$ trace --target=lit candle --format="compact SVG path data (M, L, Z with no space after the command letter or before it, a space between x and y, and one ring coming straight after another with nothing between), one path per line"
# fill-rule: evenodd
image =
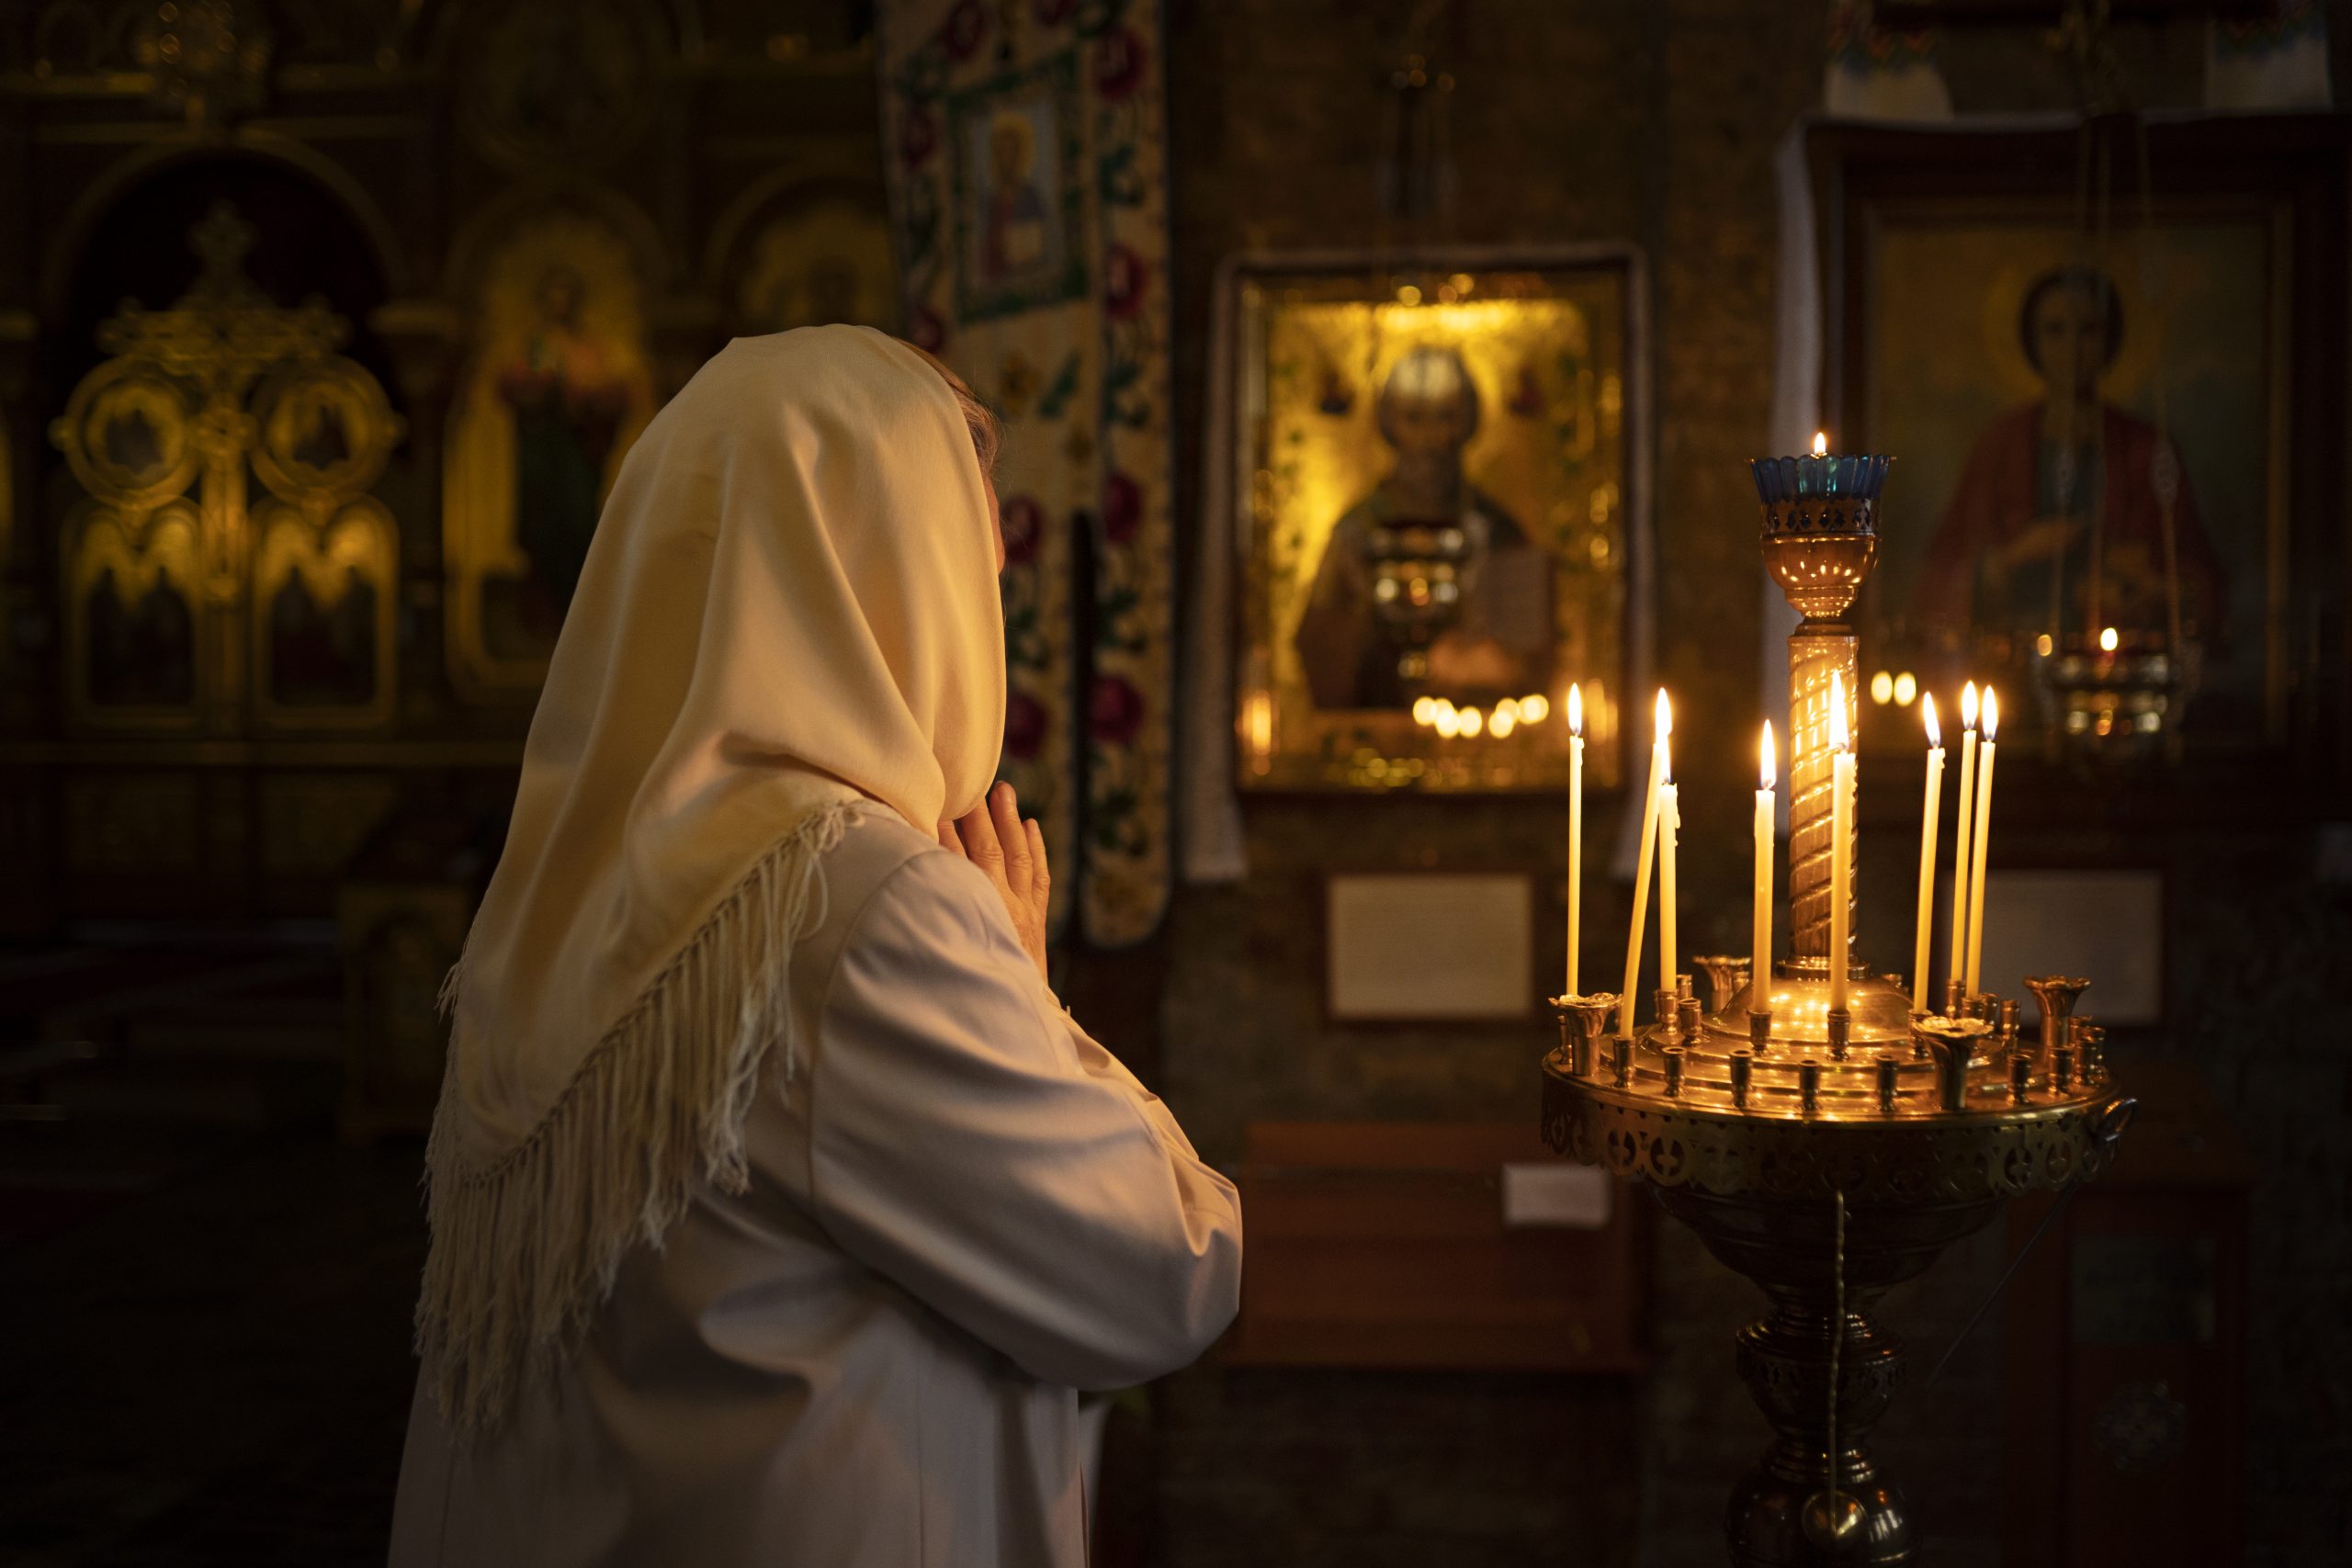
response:
M1963 733L1952 878L1953 882L1948 978L1965 979L1965 943L1969 908L1969 865L1970 840L1973 822L1973 810L1979 710L1977 688L1972 681L1964 685L1961 702Z
M1679 787L1672 782L1670 752L1667 759L1666 778L1659 790L1658 841L1660 919L1660 987L1675 986L1679 961L1679 936L1677 886L1677 844L1679 833Z
M1933 917L1932 900L1935 850L1938 839L1940 786L1945 755L1932 694L1923 697L1923 717L1928 742L1918 866L1913 1010L1917 1013L1929 1010L1929 967Z
M1567 872L1566 964L1566 996L1578 996L1581 896L1582 779L1584 749L1582 707L1579 685L1571 684L1566 701L1570 735L1570 798Z
M1829 1010L1834 1012L1847 1010L1849 978L1850 826L1852 820L1853 763L1842 676L1833 671L1829 733L1833 750L1829 970Z
M1986 863L1998 711L1996 696L1987 688L1983 705L1983 739L1979 750L1971 881L1971 897L1965 989L1971 996L1979 992Z
M1655 708L1656 731L1639 845L1623 985L1621 994L1617 1037L1629 1040L1633 1037L1633 1019L1642 942L1647 920L1647 897L1657 832L1660 792L1669 768L1668 745L1671 728L1671 709L1666 692L1660 688Z
M1775 807L1776 754L1770 719L1763 723L1759 746L1759 787L1756 794L1754 825L1754 856L1750 1006L1758 1011L1768 1005L1770 995L1771 923L1770 912Z

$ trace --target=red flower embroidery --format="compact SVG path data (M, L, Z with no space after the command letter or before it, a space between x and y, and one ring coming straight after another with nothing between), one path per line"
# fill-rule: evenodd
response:
M1140 692L1125 679L1115 675L1099 675L1093 682L1090 705L1090 730L1096 739L1111 744L1123 745L1133 743L1145 716L1145 701Z
M1105 254L1105 305L1108 314L1114 319L1129 319L1141 308L1149 280L1149 267L1138 254L1124 243L1114 243Z
M1001 502L1001 518L1008 565L1023 565L1035 559L1042 541L1045 524L1045 510L1033 497L1016 494Z
M927 110L914 108L907 112L901 122L899 141L901 160L910 168L920 167L937 147L938 136L936 123Z
M1106 101L1116 101L1133 92L1142 79L1145 62L1145 47L1134 30L1124 28L1101 39L1094 47L1093 73L1097 94Z
M908 323L908 340L935 355L944 351L947 336L945 326L940 317L929 308L917 306L910 313Z
M942 27L941 39L951 59L959 62L967 59L976 51L988 31L989 18L986 8L978 0L964 0L949 15Z
M1109 543L1124 545L1132 540L1141 522L1143 508L1142 491L1136 481L1121 472L1113 472L1105 481L1102 516L1103 536Z
M1041 750L1049 723L1047 712L1042 705L1025 694L1013 690L1008 694L1005 724L1004 748L1008 754L1017 759L1033 759Z

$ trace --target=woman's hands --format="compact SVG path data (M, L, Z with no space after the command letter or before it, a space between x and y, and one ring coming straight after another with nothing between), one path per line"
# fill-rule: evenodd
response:
M1015 793L1010 784L999 783L990 789L981 805L952 825L944 821L937 826L942 846L966 858L987 876L1005 904L1022 944L1043 977L1046 976L1046 931L1050 880L1042 832L1036 820L1019 818Z

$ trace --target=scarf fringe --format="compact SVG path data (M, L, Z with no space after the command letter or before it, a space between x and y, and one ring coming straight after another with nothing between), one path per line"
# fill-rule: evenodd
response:
M743 1127L773 1053L783 1044L785 1082L797 1077L797 1060L786 1040L788 965L795 946L826 918L821 858L841 840L856 804L843 801L818 810L763 856L600 1041L548 1113L523 1142L488 1164L469 1168L458 1153L454 1041L425 1162L431 1242L415 1322L415 1344L445 1418L461 1441L500 1426L527 1385L570 1355L612 1288L624 1258L639 1242L657 1246L685 1209L698 1178L733 1193L748 1187ZM462 957L443 988L444 1009L455 1000L466 960Z

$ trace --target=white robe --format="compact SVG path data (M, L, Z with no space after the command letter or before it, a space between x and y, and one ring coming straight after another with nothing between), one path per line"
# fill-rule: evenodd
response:
M738 1198L704 1185L661 1247L630 1254L577 1359L532 1389L514 1423L473 1449L457 1448L422 1386L412 1419L391 1534L391 1566L775 1564L784 1568L1054 1568L1085 1562L1087 1531L1074 1391L1132 1386L1191 1362L1228 1323L1238 1305L1241 1223L1233 1185L1200 1161L1170 1112L1060 1009L1022 950L1000 898L978 871L879 807L863 811L825 863L827 914L791 959L797 1072L773 1076L748 1123L752 1188Z

